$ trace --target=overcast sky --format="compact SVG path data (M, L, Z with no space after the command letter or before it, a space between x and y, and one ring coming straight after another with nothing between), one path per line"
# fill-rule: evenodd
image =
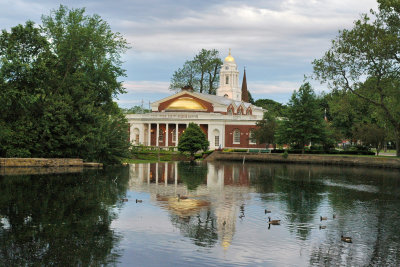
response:
M41 24L41 14L49 15L51 9L57 9L60 3L72 8L86 7L87 14L98 14L109 23L113 30L121 33L129 41L131 48L123 57L128 76L122 79L128 93L119 96L118 102L121 107L129 107L140 104L142 100L146 103L151 102L172 94L168 89L170 79L174 71L203 48L220 50L222 59L226 57L230 47L242 77L245 65L249 90L255 99L268 98L285 104L295 89L303 82L304 76L312 73L311 61L321 57L330 46L331 39L335 37L340 29L352 27L353 21L359 18L361 14L377 8L376 0L254 0L240 1L206 0L195 1L183 0L171 0L167 1L157 0L138 1L132 0L74 0L64 1L42 0L0 0L0 29L6 29L29 20ZM324 86L316 84L317 91L324 90Z

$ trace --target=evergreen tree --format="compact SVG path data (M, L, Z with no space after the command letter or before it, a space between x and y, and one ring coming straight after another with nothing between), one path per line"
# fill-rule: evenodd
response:
M309 144L311 142L320 142L324 140L326 132L325 130L326 126L323 117L323 113L318 104L316 96L310 84L306 83L299 88L298 92L294 91L290 100L284 117L279 124L277 132L277 142L281 144L290 144L302 149L302 153L304 153L304 146Z
M191 154L192 159L194 158L194 154L198 151L201 150L205 151L208 149L209 143L205 134L197 124L193 123L189 123L189 124L184 133L180 136L179 140L178 149L179 151L188 152Z

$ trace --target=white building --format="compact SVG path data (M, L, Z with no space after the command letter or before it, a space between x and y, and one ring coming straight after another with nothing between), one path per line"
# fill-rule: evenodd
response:
M245 72L243 78L242 89L239 88L239 72L235 60L230 53L225 59L220 71L220 83L216 95L195 92L190 88L185 88L181 91L175 94L155 102L151 103L151 113L139 114L128 114L127 117L130 128L130 141L136 145L174 147L178 145L179 138L190 122L198 124L205 133L210 144L210 149L222 147L258 148L265 147L265 145L256 143L252 137L257 122L263 118L263 109L242 100L248 98L247 86Z

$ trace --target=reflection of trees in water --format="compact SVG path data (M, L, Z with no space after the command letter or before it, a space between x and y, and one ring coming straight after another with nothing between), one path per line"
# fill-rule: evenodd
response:
M218 239L216 217L212 214L210 209L206 210L203 210L194 216L181 217L177 215L171 215L171 220L174 226L178 228L185 237L189 237L193 241L195 245L203 247L213 247L217 243Z
M287 218L291 223L289 227L291 230L295 230L300 238L306 240L312 230L308 227L300 227L297 225L309 223L315 219L315 213L322 199L321 193L324 191L324 186L321 182L316 180L316 177L319 177L309 165L298 165L290 166L279 164L270 164L260 169L258 179L254 181L257 189L263 193L280 193L279 198L283 200L288 210L287 214ZM260 196L267 204L271 199L272 197L264 194Z
M399 172L385 169L376 170L376 169L332 167L320 172L325 183L329 202L337 217L334 222L335 231L326 231L325 242L320 244L312 250L310 257L310 265L338 266L400 266L400 237L398 233L400 226L398 219L400 212L399 197L400 187ZM353 237L353 244L345 244L339 239L342 233Z
M178 174L180 178L186 185L189 191L190 190L195 190L199 185L204 184L207 178L207 165L205 164L197 164L194 162L179 162L178 165Z
M111 209L125 193L128 180L127 168L116 171L98 172L88 172L73 174L12 176L0 177L0 184L2 191L0 198L0 266L46 266L50 265L63 266L95 266L115 263L119 257L118 252L113 249L119 238L110 228L110 224L117 214Z
M300 238L304 240L308 237L311 231L311 227L299 227L299 224L307 224L311 222L315 219L317 210L323 197L321 194L325 191L325 186L315 178L319 178L319 175L314 173L312 167L308 166L295 166L298 168L282 168L278 171L275 171L276 175L274 181L275 192L281 192L280 197L286 203L288 211L287 218L291 223L291 230L296 230Z

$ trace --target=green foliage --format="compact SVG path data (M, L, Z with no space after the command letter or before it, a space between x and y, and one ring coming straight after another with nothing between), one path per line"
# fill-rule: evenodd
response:
M353 136L358 139L356 140L361 140L364 144L369 145L376 148L377 153L379 156L379 151L383 148L386 138L386 133L384 129L375 124L366 123L364 124L358 123L360 124L356 124L353 128Z
M258 122L257 123L258 128L254 131L254 135L258 143L263 144L270 144L274 143L275 139L275 134L277 127L277 122L275 118L269 111L265 112L262 120Z
M64 5L47 16L42 17L43 24L39 27L29 20L25 25L14 26L10 32L3 30L0 36L0 125L3 129L0 133L0 156L11 157L80 157L86 160L100 161L104 163L116 163L127 154L129 145L126 121L119 109L113 101L113 97L125 91L117 78L126 72L121 68L120 53L127 49L127 42L118 34L111 31L110 26L97 15L87 16L84 9L68 9Z
M398 1L379 0L379 12L372 11L368 14L364 14L359 20L355 21L353 28L340 31L336 39L332 41L332 46L322 58L314 61L314 72L317 79L327 83L334 90L342 90L353 94L373 107L379 126L387 125L387 129L391 131L397 146L397 156L400 156L400 106L399 75L400 61L398 56L400 52L400 11Z
M191 154L192 158L196 152L200 150L206 151L209 145L209 143L205 134L197 124L193 123L189 123L189 124L184 133L181 135L179 139L178 150L184 152L188 152Z
M254 105L261 107L265 109L271 114L273 114L271 116L275 117L279 117L283 116L286 108L286 106L280 103L273 100L267 99L259 99L254 102Z
M287 150L286 149L282 155L283 158L286 159L287 159L289 155Z
M312 142L320 142L324 140L326 133L326 125L323 119L323 113L320 109L314 92L309 83L305 83L300 88L298 92L294 92L288 104L287 110L285 113L285 117L278 125L276 137L279 144L290 144L295 146L304 150L304 146Z
M209 94L215 94L218 85L219 79L219 71L223 61L219 57L219 52L214 49L210 50L202 49L193 59L185 62L182 68L180 68L173 74L169 88L172 90L179 90L185 86L190 86L196 91L201 93L206 92Z
M121 109L124 114L137 114L150 113L151 111L150 109L146 109L141 107L142 106L134 106L134 107L127 109Z

